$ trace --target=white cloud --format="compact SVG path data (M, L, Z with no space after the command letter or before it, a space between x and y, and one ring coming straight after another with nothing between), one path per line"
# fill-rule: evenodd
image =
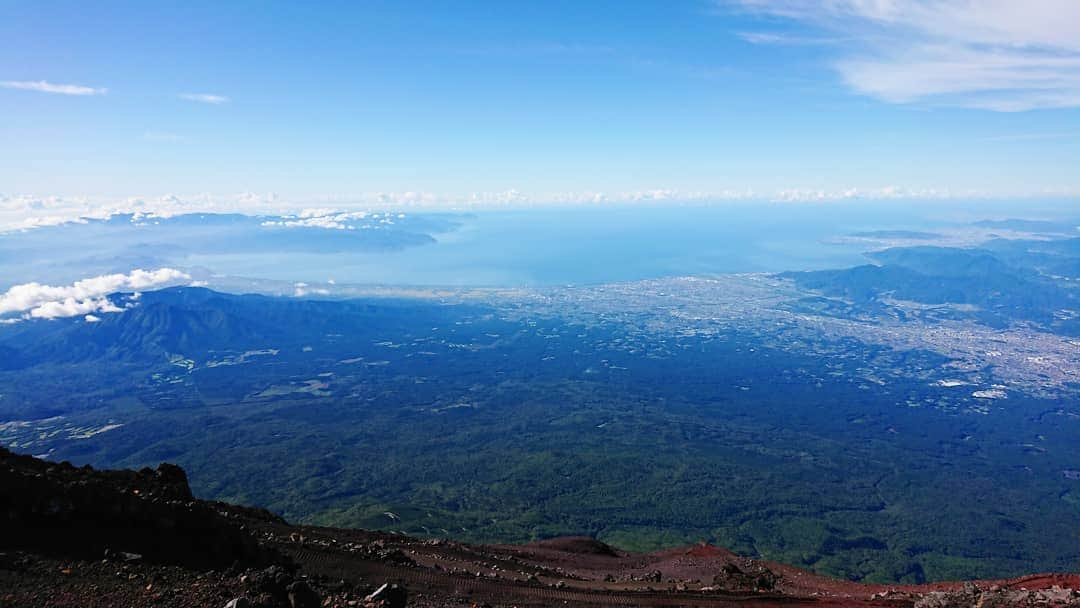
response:
M231 101L228 97L213 94L199 93L183 93L178 96L185 100L216 105L220 105Z
M50 319L71 317L82 315L92 316L92 312L107 313L121 312L122 310L105 297L91 298L80 300L73 297L67 297L62 300L43 302L30 310L28 315L32 318Z
M1067 0L825 0L816 3L799 0L736 0L734 4L751 11L798 21L817 29L842 35L856 43L845 45L849 52L834 63L844 82L856 92L894 103L925 103L1010 111L1080 106L1080 2ZM749 40L758 43L781 43L789 34L754 33Z
M83 96L102 95L106 94L107 89L70 84L57 84L42 80L38 81L0 81L0 87L41 92L55 94L74 96Z
M299 214L276 220L268 220L261 223L262 227L307 228L318 228L340 230L353 230L370 228L394 223L389 217L372 214L367 211L348 212L325 208L319 209L304 209Z
M893 186L880 187L882 188L863 189L854 187L842 189L827 189L797 188L782 190L770 198L776 202L810 203L817 202L828 202L858 200L939 200L957 198L986 198L987 194L974 191L955 192L947 189L910 189Z
M67 286L49 286L34 282L14 286L0 296L0 317L43 318L47 319L118 312L122 310L106 297L110 294L123 291L135 291L175 285L185 285L191 283L191 276L184 272L168 267L150 271L137 269L128 274L110 274L84 279Z
M318 288L310 287L307 283L299 282L294 284L294 289L293 296L298 298L310 295L330 295L330 290L323 288Z

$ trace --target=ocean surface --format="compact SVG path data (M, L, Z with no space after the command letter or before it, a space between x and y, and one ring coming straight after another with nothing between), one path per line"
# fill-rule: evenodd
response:
M759 210L708 208L676 208L672 209L537 210L501 211L462 216L458 229L433 235L437 242L399 250L293 254L285 257L261 253L200 254L186 256L185 265L206 267L227 275L297 281L328 281L359 284L473 286L536 286L604 283L670 276L811 269L848 266L866 261L858 249L822 242L861 226L857 224L840 224L832 215L803 209L764 214Z
M866 263L866 243L837 244L836 239L857 232L879 230L947 230L964 222L946 219L933 205L862 201L847 203L809 204L742 204L544 208L464 213L410 213L374 230L339 231L322 228L267 228L259 216L189 216L149 221L126 217L0 235L0 289L31 281L66 285L83 278L141 268L176 267L208 276L277 281L374 285L511 287L593 284L673 276L834 268ZM965 221L980 217L968 209Z

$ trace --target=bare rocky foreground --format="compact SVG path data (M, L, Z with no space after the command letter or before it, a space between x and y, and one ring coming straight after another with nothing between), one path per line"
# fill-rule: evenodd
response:
M0 607L131 606L312 608L320 606L799 606L917 606L921 607L1000 606L1080 606L1080 575L1037 575L1010 580L946 583L918 586L865 585L825 578L792 567L749 559L706 544L646 554L626 553L589 538L554 539L521 546L473 545L369 531L295 526L263 510L193 499L183 470L171 465L137 471L100 471L22 456L0 449Z

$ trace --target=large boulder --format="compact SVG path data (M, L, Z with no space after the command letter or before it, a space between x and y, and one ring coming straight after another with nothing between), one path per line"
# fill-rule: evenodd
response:
M108 552L112 555L135 554L150 562L181 565L201 569L224 569L234 564L260 566L280 560L277 554L265 549L235 520L222 515L208 503L193 500L184 471L178 466L167 464L138 471L99 471L87 466L78 468L66 462L52 463L0 448L0 529L6 531L0 537L0 549L18 549L75 558L99 559Z

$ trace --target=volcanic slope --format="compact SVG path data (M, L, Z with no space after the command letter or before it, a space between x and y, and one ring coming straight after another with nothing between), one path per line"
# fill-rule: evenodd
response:
M475 545L443 540L420 540L392 533L292 525L268 511L193 499L183 469L167 464L138 471L103 471L46 461L0 449L0 606L135 606L220 607L241 597L239 605L291 608L323 606L743 606L1080 606L1080 575L1045 574L1000 581L959 582L917 586L868 585L826 578L789 566L749 559L708 543L645 554L628 553L586 537L556 538L525 545Z

